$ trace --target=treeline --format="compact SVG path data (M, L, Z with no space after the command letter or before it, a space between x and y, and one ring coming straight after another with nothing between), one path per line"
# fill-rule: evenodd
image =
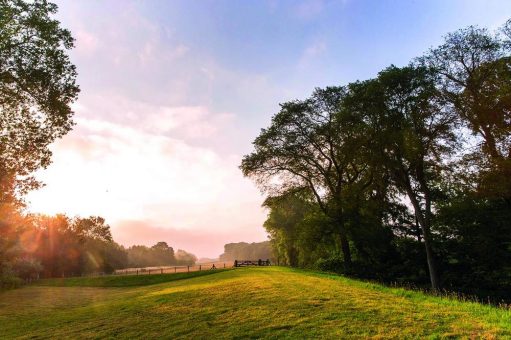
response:
M166 242L159 242L151 247L149 247L138 245L133 246L126 249L128 261L127 262L127 266L132 268L137 267L139 268L155 266L184 265L194 265L197 261L197 257L193 254L187 252L183 250L179 249L175 252Z
M195 256L182 250L175 251L165 242L159 242L152 247L148 247L139 245L125 248L113 241L110 228L102 217L70 218L64 215L49 216L39 215L22 215L15 211L7 211L7 205L0 205L1 212L0 216L0 287L9 287L16 286L25 281L30 281L38 278L78 276L96 273L110 274L116 269L155 266L192 265L197 261Z
M264 204L270 211L265 225L279 261L293 266L314 267L378 280L405 282L487 296L511 298L511 92L511 19L496 33L473 26L447 35L443 44L434 48L404 67L390 66L379 73L376 78L336 87L315 90L310 98L283 103L269 125L254 141L254 151L243 159L241 168L245 175L253 178L268 196Z
M269 240L262 242L258 242L248 243L244 242L234 243L229 243L224 245L224 253L220 255L219 260L222 261L247 260L268 260L266 259L274 260L273 251Z

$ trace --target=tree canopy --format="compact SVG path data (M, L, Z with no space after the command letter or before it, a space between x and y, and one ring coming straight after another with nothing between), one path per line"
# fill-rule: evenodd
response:
M29 190L36 188L40 184L30 175L37 169L46 167L50 162L51 152L48 147L52 142L66 134L73 127L71 104L76 100L79 90L76 81L77 71L66 52L73 47L73 39L69 31L61 27L59 22L51 17L57 10L57 6L45 0L37 0L29 2L21 0L2 0L0 9L0 202L14 201Z
M329 270L341 270L345 273L389 280L402 279L424 284L427 276L433 289L448 286L463 286L468 290L476 288L476 282L496 290L503 285L508 267L501 261L497 270L488 256L482 256L486 249L499 258L509 258L511 251L506 237L494 238L493 233L508 233L511 229L508 217L511 205L511 79L510 20L497 33L471 26L446 35L444 43L403 67L390 66L371 79L341 86L315 90L309 98L282 103L270 123L254 141L254 151L244 157L240 166L245 176L252 177L268 197L263 205L270 210L265 225L278 259L293 266L314 266ZM459 283L471 271L481 274L467 286ZM489 284L484 275L492 276L495 284Z

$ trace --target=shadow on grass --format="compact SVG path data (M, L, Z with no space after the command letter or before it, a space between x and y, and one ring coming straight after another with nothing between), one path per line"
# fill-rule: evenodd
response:
M186 273L158 274L130 275L117 275L97 277L58 278L52 279L45 279L35 282L34 285L44 286L67 287L130 287L151 285L156 284L199 277L219 273L227 270L220 269L216 270L200 271Z

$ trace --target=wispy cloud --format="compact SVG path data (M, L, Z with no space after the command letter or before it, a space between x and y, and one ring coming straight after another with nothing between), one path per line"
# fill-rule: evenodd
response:
M317 63L317 59L324 55L327 50L327 46L324 39L316 39L304 49L300 58L299 57L298 66L300 68L306 68L312 64Z

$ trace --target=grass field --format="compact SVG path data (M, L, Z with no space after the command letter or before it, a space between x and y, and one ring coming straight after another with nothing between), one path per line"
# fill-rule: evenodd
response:
M384 287L331 275L276 267L264 268L249 268L211 272L196 272L188 274L135 276L123 277L52 280L41 281L39 285L0 293L0 338L192 338L200 339L223 338L337 338L342 337L407 338L511 338L511 311L478 304L428 296L417 292Z

